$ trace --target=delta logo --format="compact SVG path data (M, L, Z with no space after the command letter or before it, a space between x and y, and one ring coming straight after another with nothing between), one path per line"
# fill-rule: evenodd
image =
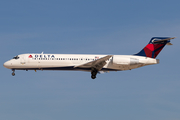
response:
M28 58L33 58L33 56L31 55L29 55Z
M53 55L35 55L34 58L55 58L55 56ZM33 56L31 55L29 55L28 58L33 58Z

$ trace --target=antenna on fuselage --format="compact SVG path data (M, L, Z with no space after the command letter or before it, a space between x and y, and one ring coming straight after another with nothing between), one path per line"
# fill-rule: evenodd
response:
M45 52L40 53L43 54Z

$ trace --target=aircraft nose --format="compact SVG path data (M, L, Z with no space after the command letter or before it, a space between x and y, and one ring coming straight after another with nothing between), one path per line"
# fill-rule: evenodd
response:
M12 65L13 64L9 61L6 62L2 65L6 68L10 68Z

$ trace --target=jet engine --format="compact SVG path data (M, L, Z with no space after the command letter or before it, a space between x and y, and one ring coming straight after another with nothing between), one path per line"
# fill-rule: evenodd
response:
M126 57L120 56L114 56L112 62L114 63L112 64L119 65L135 65L139 64L139 59Z

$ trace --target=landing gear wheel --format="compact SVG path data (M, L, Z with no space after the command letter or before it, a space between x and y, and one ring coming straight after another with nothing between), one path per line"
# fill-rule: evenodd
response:
M15 76L15 71L16 70L12 69L13 73L12 71L12 76Z
M92 75L91 78L94 79L97 77Z
M15 76L15 73L13 71L12 76Z
M94 79L95 79L98 71L96 70L98 69L92 68L91 69L91 78Z

